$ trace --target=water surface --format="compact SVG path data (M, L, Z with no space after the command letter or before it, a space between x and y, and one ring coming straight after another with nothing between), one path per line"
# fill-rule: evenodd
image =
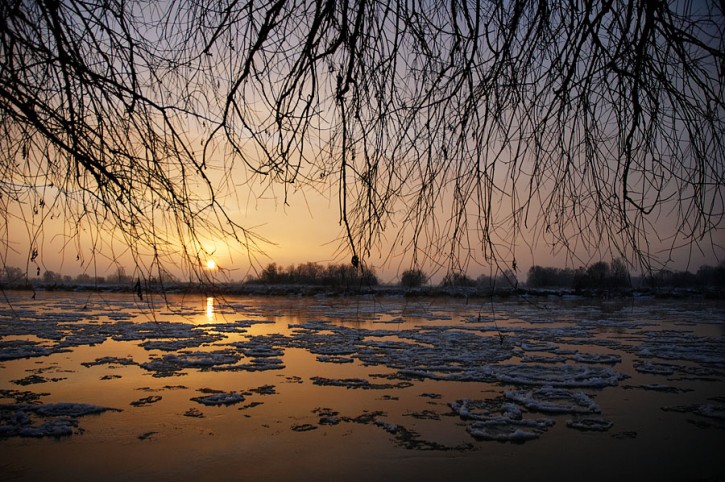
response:
M393 480L485 479L490 480L608 480L618 477L665 480L720 480L725 469L721 456L725 438L725 304L703 300L527 300L471 302L448 299L253 297L170 296L148 304L128 295L39 292L34 301L26 292L9 292L9 303L0 308L0 453L1 480Z

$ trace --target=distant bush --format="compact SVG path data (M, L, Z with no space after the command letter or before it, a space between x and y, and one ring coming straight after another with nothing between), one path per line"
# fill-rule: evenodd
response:
M20 283L24 281L26 277L25 273L22 269L15 267L5 266L0 269L0 281L5 282L12 284L16 283Z
M703 265L699 268L696 275L698 284L703 287L725 287L725 260L714 266Z
M725 261L721 261L717 266L704 265L699 268L696 274L686 271L680 271L662 270L650 274L643 278L643 286L653 288L721 288L725 287Z
M264 268L256 279L252 278L251 282L270 284L291 284L353 287L357 285L362 286L376 286L379 282L373 270L356 268L351 265L332 264L325 267L315 263L308 262L296 266L292 265L287 268L280 267L275 263L271 263Z
M586 268L578 268L574 270L570 268L552 268L540 266L532 266L527 275L526 284L529 288L601 289L631 288L632 284L631 277L625 261L620 258L608 263L600 261ZM695 274L685 271L660 270L643 277L640 285L644 288L719 288L725 287L725 260L714 266L705 265L700 267Z
M544 267L535 265L530 268L527 277L527 286L531 288L573 288L575 283L575 271L569 268L563 269L548 267Z
M441 283L441 287L472 287L476 286L476 282L466 274L461 272L452 272L447 274L446 274Z
M400 286L407 288L416 288L421 286L428 281L428 277L422 270L418 269L411 269L403 272L401 276Z
M611 289L631 287L630 275L625 261L621 259L616 259L609 263L602 261L593 264L586 268L581 267L575 270L568 268L562 269L550 267L532 266L527 275L527 287L532 288L554 288L577 289Z

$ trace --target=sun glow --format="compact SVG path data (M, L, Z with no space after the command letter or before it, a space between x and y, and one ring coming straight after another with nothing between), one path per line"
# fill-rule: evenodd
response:
M206 268L210 270L214 270L217 268L217 264L213 259L209 259L206 263Z

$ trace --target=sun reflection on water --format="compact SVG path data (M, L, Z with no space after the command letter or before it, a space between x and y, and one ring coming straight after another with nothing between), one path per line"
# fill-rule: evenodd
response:
M213 322L215 317L214 308L214 298L212 297L207 297L206 300L206 315L207 319L209 322Z

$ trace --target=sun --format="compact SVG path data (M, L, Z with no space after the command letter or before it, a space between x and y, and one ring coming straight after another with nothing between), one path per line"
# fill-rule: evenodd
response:
M206 265L207 269L211 270L215 270L217 268L217 264L213 259L209 259L208 261L207 259Z

